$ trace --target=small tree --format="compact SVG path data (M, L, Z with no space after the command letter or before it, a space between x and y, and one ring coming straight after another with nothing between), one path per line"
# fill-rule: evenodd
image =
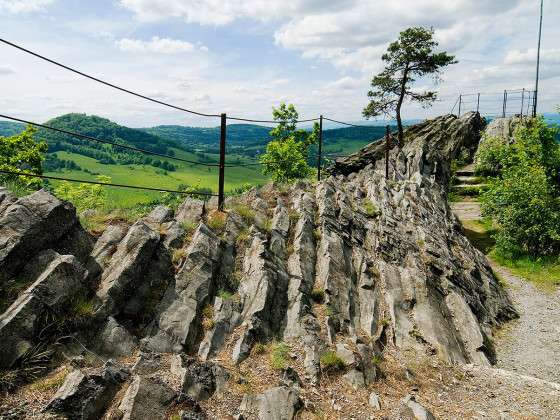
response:
M9 137L0 137L0 169L7 171L32 173L42 175L42 164L48 147L45 141L35 141L34 136L36 129L29 125L23 132L17 135ZM4 174L0 174L0 184L10 184L15 188L30 188L35 189L41 187L42 181L38 178Z
M292 104L288 105L282 103L279 108L273 108L273 120L278 121L278 125L269 132L272 139L267 146L266 153L262 155L260 160L263 165L263 173L267 175L271 175L275 182L287 182L295 179L304 178L310 175L312 171L307 162L309 147L317 141L318 135L319 125L315 123L312 131L298 130L296 125L299 115L295 108Z
M437 82L443 68L451 64L457 63L454 56L449 55L445 52L433 52L438 43L433 39L434 30L421 27L412 27L400 33L398 40L390 44L386 53L381 58L386 64L385 69L373 78L371 83L372 89L368 93L368 97L372 99L363 111L363 116L367 118L383 115L391 116L394 110L398 128L398 138L400 147L402 147L404 140L401 112L402 106L406 98L420 103L425 107L430 106L437 98L437 93L433 91L417 92L411 88L417 77L432 76Z

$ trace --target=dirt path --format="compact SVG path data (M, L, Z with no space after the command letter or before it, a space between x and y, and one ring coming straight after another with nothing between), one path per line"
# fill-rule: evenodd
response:
M560 383L560 288L553 292L547 292L539 290L531 283L513 275L505 268L492 263L493 268L504 280L508 285L508 291L520 315L520 319L510 323L497 333L495 344L498 359L497 367L546 380Z
M505 268L491 261L493 268L507 284L507 290L520 316L518 320L509 323L502 329L496 333L495 344L497 355L497 368L508 370L523 375L533 376L544 380L560 383L560 287L554 292L541 291L531 283L514 275ZM453 211L465 226L467 233L474 245L480 247L484 242L479 236L484 235L472 222L480 218L480 204L473 201L450 203Z

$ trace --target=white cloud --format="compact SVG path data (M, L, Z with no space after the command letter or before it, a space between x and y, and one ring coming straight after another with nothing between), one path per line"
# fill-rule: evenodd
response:
M137 39L125 38L116 41L116 45L120 50L128 52L148 52L166 54L176 54L193 52L196 48L192 43L185 41L167 38L160 38L154 35L150 41L146 41ZM199 48L204 51L209 50L203 46Z
M342 90L353 90L361 88L367 87L367 84L361 79L354 78L347 76L343 77L326 85L327 89Z
M14 74L15 72L15 71L12 67L4 65L0 65L0 76L3 75L7 75Z
M4 10L11 13L26 13L38 11L43 10L47 6L53 3L56 0L0 0L0 13Z
M346 5L354 3L354 0L330 0L327 5L323 0L208 0L204 1L196 0L119 0L122 6L136 13L141 20L157 20L172 17L182 18L186 21L206 25L224 25L243 18L250 18L261 21L267 21L286 18L303 13L319 13L331 10L338 10Z
M523 51L519 50L513 50L508 53L505 58L504 63L509 65L520 64L529 64L533 65L537 59L537 49L528 49ZM545 49L541 51L541 59L543 63L550 64L560 64L560 49Z

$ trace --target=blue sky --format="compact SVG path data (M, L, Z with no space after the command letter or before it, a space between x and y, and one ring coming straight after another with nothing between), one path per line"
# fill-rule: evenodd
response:
M381 69L381 54L402 29L414 25L433 26L441 47L456 55L459 63L447 71L439 88L442 99L430 111L409 104L404 112L405 118L421 118L449 112L458 93L489 92L487 107L499 107L498 99L503 89L533 87L538 0L454 0L397 0L390 2L379 0L109 0L84 1L71 0L0 0L0 33L1 37L110 81L172 103L206 112L269 119L271 107L282 101L294 102L303 117L313 117L321 113L337 119L359 121L371 77ZM143 102L76 76L0 44L0 111L11 115L41 121L69 112L96 114L133 126L149 126L159 124L216 125L216 121L188 115ZM560 19L560 1L545 0L546 13L543 42L542 111L552 111L557 104L560 81L560 30L556 24ZM428 81L420 81L418 89L432 87Z

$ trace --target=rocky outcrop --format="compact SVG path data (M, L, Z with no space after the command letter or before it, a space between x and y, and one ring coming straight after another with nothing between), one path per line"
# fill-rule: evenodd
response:
M62 414L68 418L74 420L94 420L100 418L119 389L124 381L128 379L129 373L110 362L108 362L100 372L96 372L88 373L77 370L70 373L63 384L45 408L45 411Z
M369 396L372 384L381 376L379 361L388 349L422 358L435 355L447 363L488 365L494 362L491 329L516 316L507 294L495 278L486 258L469 243L446 203L451 159L461 153L474 154L484 122L474 113L461 117L445 116L407 129L404 147L389 150L390 174L385 177L384 143L371 144L359 153L336 162L331 175L315 185L304 181L289 187L271 185L253 189L241 196L229 197L227 215L211 210L216 204L187 199L175 213L162 205L132 225L110 225L93 246L90 236L78 225L73 207L42 191L18 200L0 189L0 271L3 279L25 278L29 286L0 318L0 362L8 368L34 344L42 313L62 313L72 307L72 298L78 293L93 305L91 329L70 332L84 341L87 348L112 357L125 357L133 367L134 378L110 406L127 418L157 418L169 409L176 393L178 404L190 405L184 417L202 416L229 393L251 388L250 380L260 382L255 393L245 393L239 412L244 418L293 419L304 405L299 393L312 383L321 397L322 376L340 375L340 383ZM72 372L48 409L71 416L101 416L125 377L83 370ZM274 368L256 370L253 361L274 364ZM191 230L196 223L194 235L184 238L184 229ZM405 406L415 414L418 407L409 401ZM262 383L271 370L277 379ZM236 407L218 415L233 415ZM378 410L379 400L370 404Z

